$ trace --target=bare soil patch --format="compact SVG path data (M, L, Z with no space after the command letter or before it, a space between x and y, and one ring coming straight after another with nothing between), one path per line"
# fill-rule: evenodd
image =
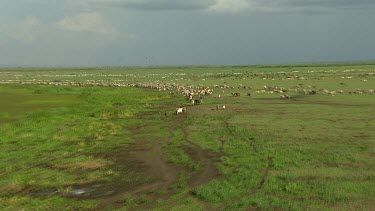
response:
M134 141L123 149L120 153L114 155L115 159L115 163L122 164L126 163L129 168L140 173L146 177L149 177L149 181L145 183L123 184L109 196L101 197L102 201L97 208L98 210L108 208L120 208L123 204L123 195L128 194L135 196L148 195L153 202L159 199L164 199L173 194L173 193L167 190L177 181L180 172L183 171L189 176L188 183L190 189L193 189L201 185L205 184L218 177L219 173L216 167L216 163L218 162L221 155L220 153L215 153L205 149L189 140L189 135L187 130L181 126L186 116L180 115L178 116L173 116L170 126L168 127L169 137L163 138L154 138L151 140L138 135L148 133L142 127L134 128L131 133L134 137ZM191 157L195 161L199 162L201 166L200 170L196 172L190 172L186 169L179 168L170 163L166 158L162 149L169 141L174 130L179 127L182 127L183 137L187 144L186 151ZM165 194L157 194L156 191L166 187L167 191ZM142 118L149 119L145 113ZM148 204L142 207L148 209ZM191 110L190 115L195 114ZM199 203L206 204L204 202Z
M215 153L209 150L203 148L199 145L189 140L189 136L188 131L185 127L181 127L183 134L184 141L190 146L186 146L185 152L190 155L193 160L200 163L200 170L197 172L192 172L189 179L188 183L190 188L193 189L198 186L205 184L218 177L219 173L218 169L216 168L216 164L219 160L222 155L221 153ZM174 125L181 125L185 117L183 116L177 116L174 120ZM189 114L192 115L196 114L193 109ZM193 107L198 107L197 105ZM193 106L189 107L192 108Z
M136 136L133 142L126 147L124 149L120 154L116 156L116 163L125 163L137 172L139 172L145 177L150 178L148 182L143 184L127 185L122 186L117 192L109 197L104 198L98 207L98 210L109 207L118 208L123 204L123 196L126 194L130 194L133 196L139 196L145 194L149 196L152 200L156 200L161 197L154 194L155 190L167 187L173 184L177 179L180 170L168 162L161 148L167 144L168 144L170 137L162 138L152 138L152 139ZM143 134L142 128L138 128L132 131L133 135Z

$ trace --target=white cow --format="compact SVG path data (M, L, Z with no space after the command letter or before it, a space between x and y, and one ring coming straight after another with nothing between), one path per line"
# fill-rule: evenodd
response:
M176 115L185 113L186 111L186 107L178 107L180 108L176 108Z

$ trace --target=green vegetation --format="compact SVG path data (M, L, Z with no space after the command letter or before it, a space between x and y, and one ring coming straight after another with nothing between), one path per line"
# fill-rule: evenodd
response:
M375 64L344 64L193 67L148 67L73 69L0 69L0 120L0 208L5 210L26 209L126 209L187 210L237 210L241 208L295 210L311 209L346 210L370 210L375 204L375 157L375 114L373 110L375 106ZM208 86L214 90L213 95L204 97L202 105L193 106L174 90L141 88L141 84L156 84L189 86L196 89ZM70 84L88 81L102 84L79 87ZM174 115L175 107L186 106L187 112L181 115ZM53 82L66 84L59 86L30 84L31 83ZM125 87L102 87L115 82ZM287 94L291 98L279 99L281 94ZM240 93L241 97L233 97L230 93Z
M64 203L71 204L72 208L84 208L95 206L96 201L88 200L79 201L62 197L70 194L73 186L102 182L107 183L114 181L135 179L136 172L116 172L113 161L101 158L100 154L117 151L119 146L131 141L128 135L129 131L127 127L130 122L120 120L134 116L136 112L148 109L157 100L167 99L168 95L155 92L146 92L140 89L130 88L123 90L111 88L77 88L67 87L66 91L48 86L39 87L35 86L2 86L0 92L10 94L13 98L2 101L1 106L6 109L18 120L5 124L3 121L0 130L0 161L0 188L1 206L11 209L18 209L27 205L42 209L50 204L53 208L65 207ZM35 197L35 204L33 200L35 195L44 195L48 197ZM43 94L34 94L36 90L41 90ZM23 109L9 109L17 106ZM53 106L49 106L49 102L53 102ZM49 202L44 204L39 201ZM50 197L48 193L53 193ZM56 194L60 196L52 196Z

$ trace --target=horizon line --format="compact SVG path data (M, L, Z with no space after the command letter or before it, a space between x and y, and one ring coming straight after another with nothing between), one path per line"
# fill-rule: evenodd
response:
M294 67L303 66L325 66L344 65L342 66L349 65L351 66L356 65L375 65L375 60L364 60L362 61L333 61L311 62L284 63L276 63L242 64L191 64L169 65L110 65L95 65L91 66L85 65L52 65L48 66L38 65L34 66L22 65L0 65L0 69L14 68L15 69L31 69L40 68L44 69L51 68L63 68L74 69L81 68L85 69L98 68L172 68L179 67L183 68L188 67L202 67L200 68L209 67L260 67L264 66L269 67L267 66L279 67L296 66Z

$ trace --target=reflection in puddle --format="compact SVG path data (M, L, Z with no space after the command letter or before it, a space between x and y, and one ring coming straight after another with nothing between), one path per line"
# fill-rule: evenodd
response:
M99 198L101 197L110 195L115 193L115 191L113 187L111 186L106 186L98 184L97 184L90 187L78 188L75 189L73 188L68 195L72 196L81 197L86 198L84 197L91 198Z
M86 191L82 189L78 189L76 190L72 190L71 193L73 195L80 195L86 193Z
M110 186L106 186L98 184L87 187L77 187L73 188L70 190L65 192L59 191L49 191L34 193L29 194L32 196L51 196L56 195L65 196L70 197L68 196L83 198L98 198L110 195L115 193L116 192L114 187Z

